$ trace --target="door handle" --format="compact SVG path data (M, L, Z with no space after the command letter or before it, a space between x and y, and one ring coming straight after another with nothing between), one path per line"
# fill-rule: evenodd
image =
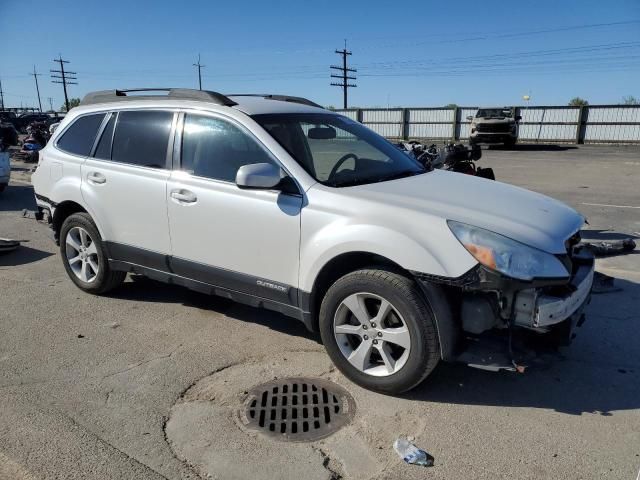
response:
M88 181L91 183L98 184L102 184L106 183L106 177L102 174L98 172L90 172L87 177Z
M178 203L195 203L197 200L197 196L193 192L182 189L177 190L172 190L170 193L171 198L178 201Z

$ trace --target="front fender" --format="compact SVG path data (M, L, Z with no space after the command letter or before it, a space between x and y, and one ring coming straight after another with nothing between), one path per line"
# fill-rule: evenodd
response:
M433 252L425 243L418 241L403 233L387 227L376 225L348 224L342 221L336 221L306 237L303 227L300 267L300 290L310 292L319 273L326 264L341 254L356 252L364 252L382 256L405 269L445 277L455 278L467 271L477 263L451 234L451 244L441 246L451 254L456 250L460 250L454 262L443 256L441 252Z

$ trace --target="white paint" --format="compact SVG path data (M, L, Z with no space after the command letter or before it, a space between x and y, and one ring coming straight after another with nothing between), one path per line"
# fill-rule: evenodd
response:
M607 207L616 208L625 208L640 209L640 206L617 205L604 204L594 203L584 203L583 201L582 205L595 206Z

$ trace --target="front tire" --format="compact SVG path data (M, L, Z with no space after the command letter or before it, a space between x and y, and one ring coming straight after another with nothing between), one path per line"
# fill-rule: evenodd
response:
M63 223L60 234L60 250L64 267L72 281L83 291L96 294L103 294L119 286L124 280L127 272L115 271L111 270L108 263L108 257L100 235L95 224L88 213L81 212L70 215Z
M397 394L407 391L421 383L437 365L440 357L440 351L434 316L428 303L415 281L401 274L383 269L363 269L347 274L334 283L327 292L322 302L319 317L319 327L323 343L330 357L343 374L356 383L368 389L390 394Z

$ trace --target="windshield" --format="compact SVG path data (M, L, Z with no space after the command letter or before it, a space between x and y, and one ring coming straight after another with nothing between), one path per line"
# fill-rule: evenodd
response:
M476 117L480 118L503 117L511 117L512 115L510 110L506 109L481 109L477 111Z
M319 182L332 187L342 187L390 180L425 173L426 169L418 162L401 151L385 139L357 122L345 117L334 114L278 114L256 115L252 117L311 175Z

